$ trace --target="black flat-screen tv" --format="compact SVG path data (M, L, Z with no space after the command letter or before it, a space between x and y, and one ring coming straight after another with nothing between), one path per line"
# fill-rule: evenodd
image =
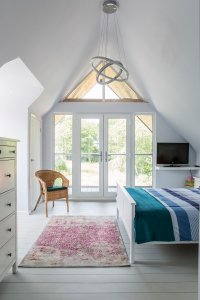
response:
M173 166L174 165L181 165L188 164L189 160L189 143L157 143L157 164L168 164Z

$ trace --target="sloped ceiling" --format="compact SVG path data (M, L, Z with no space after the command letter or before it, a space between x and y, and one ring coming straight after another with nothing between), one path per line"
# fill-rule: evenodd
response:
M9 106L12 108L19 106L18 100L20 101L22 106L28 108L39 96L43 92L43 88L40 83L33 75L21 59L17 58L3 65L0 69L0 104L1 108L5 102L7 107Z
M118 16L128 68L130 73L130 83L142 97L152 103L156 108L176 129L187 140L191 143L196 150L200 152L200 132L199 127L200 121L199 68L199 0L122 0L120 4ZM90 69L90 58L96 55L99 41L100 19L102 0L0 0L0 65L19 56L38 79L44 87L44 91L32 106L31 110L38 114L43 115L50 109L55 102L60 100L65 91L69 91Z

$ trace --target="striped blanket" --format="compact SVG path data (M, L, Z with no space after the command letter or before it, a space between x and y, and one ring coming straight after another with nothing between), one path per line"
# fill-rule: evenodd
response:
M199 233L199 214L200 194L200 190L196 189L192 189L176 188L172 189L166 188L155 188L157 189L149 188L143 189L149 194L155 198L165 206L169 212L171 216L173 226L174 234L175 241L197 241Z

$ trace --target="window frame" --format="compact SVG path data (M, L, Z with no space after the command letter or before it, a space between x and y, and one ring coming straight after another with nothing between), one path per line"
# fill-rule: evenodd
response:
M156 154L156 130L155 132L156 126L156 113L154 112L136 112L132 114L132 130L133 134L131 135L132 141L131 163L132 170L131 175L131 182L132 186L139 187L144 187L135 185L135 167L136 155L141 155L135 153L135 119L137 115L151 115L152 117L152 154L147 153L145 154L140 154L143 155L152 156L152 187L155 187L156 185L156 174L155 170ZM151 187L149 186L143 186L146 187Z

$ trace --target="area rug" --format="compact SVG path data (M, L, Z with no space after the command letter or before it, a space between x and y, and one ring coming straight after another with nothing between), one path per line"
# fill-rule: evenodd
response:
M125 266L129 265L129 261L115 217L104 217L68 216L55 216L57 217L52 217L42 233L32 248L23 259L19 266L22 267L104 267Z

